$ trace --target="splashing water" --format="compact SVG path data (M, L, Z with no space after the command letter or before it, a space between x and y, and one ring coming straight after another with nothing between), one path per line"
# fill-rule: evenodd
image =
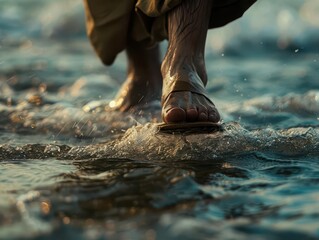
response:
M106 107L125 77L125 59L122 54L111 68L103 67L93 53L85 36L83 10L80 2L40 0L18 1L0 0L0 233L0 239L209 239L319 239L319 203L319 149L319 84L318 79L319 61L318 0L259 0L239 21L209 32L206 55L209 79L208 92L220 110L223 120L223 131L211 134L175 135L159 133L156 126L160 120L160 103L154 101L148 107L127 113L107 112Z

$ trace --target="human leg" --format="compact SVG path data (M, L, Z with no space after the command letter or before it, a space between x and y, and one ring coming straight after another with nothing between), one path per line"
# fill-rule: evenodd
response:
M220 120L220 116L215 106L207 96L205 88L207 81L204 54L206 38L208 29L212 6L212 0L186 0L168 13L168 34L169 46L161 67L163 79L162 112L163 120L168 123L173 122L199 122L204 121L217 122Z
M128 59L128 64L127 79L126 79L114 100L110 102L110 107L115 110L127 111L136 106L141 106L146 105L153 100L160 99L162 86L162 78L160 70L160 60L159 47L157 46L150 48L146 48L143 43L138 43L131 41L128 45L126 51Z

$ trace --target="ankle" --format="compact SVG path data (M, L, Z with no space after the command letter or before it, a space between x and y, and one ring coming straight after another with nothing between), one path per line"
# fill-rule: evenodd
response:
M181 78L176 76L189 76L187 75L191 72L196 72L205 86L207 83L207 76L204 57L203 54L199 53L195 54L196 55L184 53L179 54L175 52L172 55L170 51L168 51L163 61L161 66L161 70L163 78L164 81L172 78L173 76L173 79L179 79Z

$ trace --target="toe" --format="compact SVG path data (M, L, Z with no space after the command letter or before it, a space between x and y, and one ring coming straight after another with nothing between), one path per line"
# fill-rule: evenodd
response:
M194 107L190 107L192 108L188 108L186 111L186 120L189 122L195 122L198 118L198 112L196 108Z
M220 121L220 115L218 111L216 110L218 109L213 109L209 111L208 117L208 121L216 123Z
M206 107L204 105L200 105L198 108L198 121L208 121L208 111Z
M181 108L179 108L175 107L170 109L165 113L163 118L166 123L170 123L183 122L186 120L186 115L185 111Z
M199 121L201 122L206 121L208 120L208 116L207 113L203 112L202 111L199 115L198 120Z
M208 121L211 122L216 122L215 119L215 118L214 114L210 113L208 117Z

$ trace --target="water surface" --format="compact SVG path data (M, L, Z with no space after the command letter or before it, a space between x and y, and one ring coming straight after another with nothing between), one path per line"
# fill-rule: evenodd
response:
M160 122L160 103L155 101L150 108L139 109L134 113L111 113L104 110L125 78L125 55L121 54L113 67L104 67L94 54L85 35L82 2L41 0L23 1L0 0L0 223L0 239L319 239L319 127L319 48L318 13L319 4L317 0L261 0L248 11L243 18L223 28L210 31L206 49L207 69L209 76L208 92L222 113L224 131L213 134L171 135L158 133L155 123Z

